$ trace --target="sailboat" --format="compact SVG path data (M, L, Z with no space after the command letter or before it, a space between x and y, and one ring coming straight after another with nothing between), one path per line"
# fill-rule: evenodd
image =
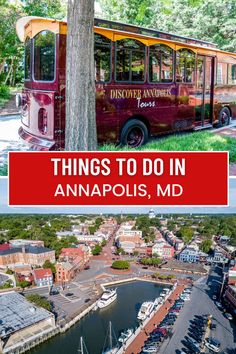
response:
M112 330L112 325L111 321L109 321L109 325L107 333L105 340L104 346L102 354L115 354L117 353L119 349L117 339L113 329ZM107 341L108 339L108 345L106 348ZM113 340L114 339L116 340ZM116 346L113 346L114 345Z
M89 354L83 339L83 337L80 337L80 342L79 346L78 351L79 354Z

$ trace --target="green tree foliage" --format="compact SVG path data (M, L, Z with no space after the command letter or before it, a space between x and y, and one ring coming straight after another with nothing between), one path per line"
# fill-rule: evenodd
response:
M236 38L235 34L236 16L236 5L235 0L158 0L160 1L148 0L144 1L140 0L135 0L131 1L125 0L99 0L104 12L104 16L111 19L158 29L160 30L213 42L217 44L222 49L232 51L236 51Z
M209 253L210 250L212 245L212 241L209 239L207 239L203 241L200 246L201 251L206 252L204 253Z
M190 227L184 226L180 228L177 233L177 236L181 238L185 243L189 243L191 240L193 236L193 231Z
M97 245L93 248L92 253L94 256L99 255L102 251L102 246L98 245Z
M128 261L120 260L116 260L118 261L114 261L112 264L112 268L115 269L119 269L123 270L131 268L130 267L130 263Z
M34 304L39 307L41 307L49 311L51 311L51 305L49 301L48 301L43 297L37 294L31 294L26 296L26 299Z
M153 266L157 266L161 264L161 259L157 257L152 257L154 258L142 258L141 260L141 264L144 265Z
M30 15L46 17L51 17L61 19L66 17L66 5L64 0L41 0L43 1L32 0L16 1L0 0L0 74L0 83L9 84L13 86L17 83L22 82L23 78L23 65L24 45L19 40L17 36L15 27L17 19L24 16ZM7 70L3 69L7 67Z
M51 270L54 276L56 274L56 270L55 265L48 260L46 260L43 265L43 268L46 269L51 269Z
M19 282L18 283L17 285L21 287L23 289L24 289L30 286L31 284L31 282L24 280Z
M117 20L134 24L143 25L147 25L150 23L152 16L151 5L153 1L149 0L134 0L130 1L124 0L99 0L106 18L107 17L113 20Z
M66 9L63 5L61 0L39 0L41 1L35 0L24 0L23 4L22 5L22 9L27 15L34 16L38 16L54 18L61 19L66 17Z
M119 254L123 255L125 254L125 253L124 249L120 247L121 248L117 248L116 251L116 255L121 255Z

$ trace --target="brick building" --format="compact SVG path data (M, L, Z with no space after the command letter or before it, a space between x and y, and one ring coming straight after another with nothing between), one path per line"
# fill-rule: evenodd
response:
M34 246L28 246L26 247L24 246L20 248L15 247L11 247L5 250L0 250L0 267L5 268L9 267L14 269L15 266L21 265L42 266L47 259L52 263L55 263L55 251L48 248L39 246L40 247Z

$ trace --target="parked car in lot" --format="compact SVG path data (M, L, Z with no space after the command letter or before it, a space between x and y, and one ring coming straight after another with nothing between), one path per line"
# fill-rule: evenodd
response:
M215 303L219 310L223 310L223 305L222 307L221 303L216 301Z
M192 344L198 348L199 348L199 344L196 340L191 337L187 337L187 341L188 339Z
M205 346L209 349L216 353L218 353L220 350L220 345L221 345L219 341L217 339L210 337L208 338L204 341Z
M199 335L189 332L188 334L190 338L191 337L199 343L203 342L202 341L202 337L203 336Z
M233 318L231 314L229 313L225 313L225 317L229 320L233 320Z

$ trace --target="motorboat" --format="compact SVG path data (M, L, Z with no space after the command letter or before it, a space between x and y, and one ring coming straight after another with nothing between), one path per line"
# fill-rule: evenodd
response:
M153 310L154 306L154 302L150 301L147 301L142 304L137 316L138 320L143 321L150 315Z
M135 331L131 328L130 328L126 330L122 332L121 331L120 337L118 339L119 342L123 344L125 344L130 337L131 337L134 332Z
M97 307L101 309L106 307L108 306L117 299L117 293L116 289L106 289L97 304Z

